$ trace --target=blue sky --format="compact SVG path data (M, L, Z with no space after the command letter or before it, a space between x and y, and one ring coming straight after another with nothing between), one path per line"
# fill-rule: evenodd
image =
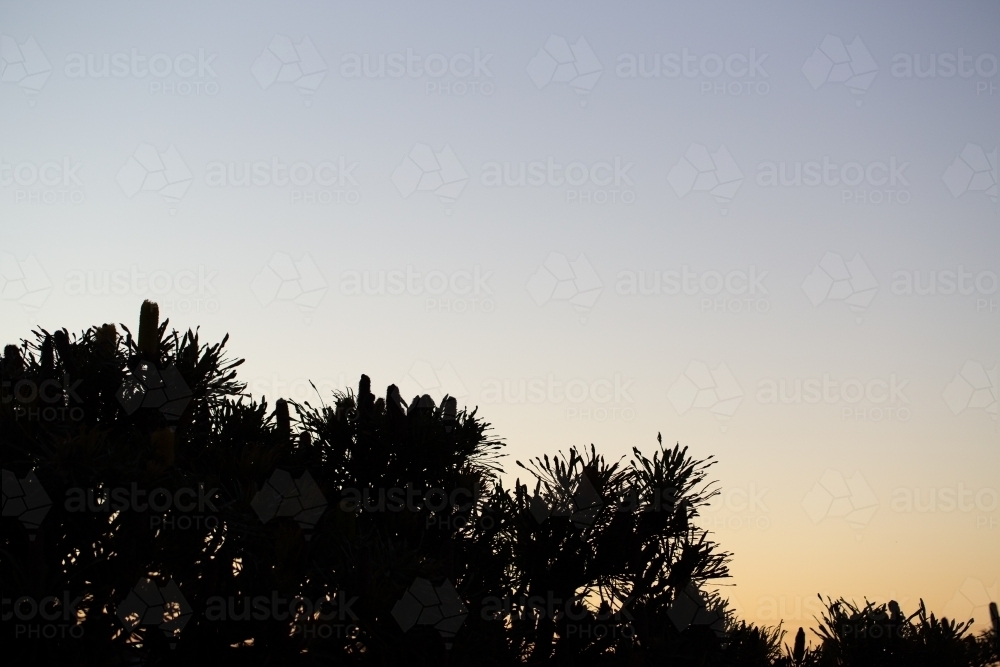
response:
M0 334L14 342L34 326L80 328L105 321L134 323L141 299L154 298L174 325L230 340L254 396L307 398L307 379L327 390L355 384L362 371L407 393L455 394L491 421L515 458L593 442L615 459L635 445L650 449L656 433L717 457L722 499L707 520L736 558L733 595L748 616L766 620L779 599L790 621L796 605L818 592L918 599L961 613L996 593L1000 532L998 507L997 363L1000 359L1000 223L996 192L1000 109L996 2L843 3L511 3L40 3L0 2L3 65L0 137ZM904 503L915 491L925 511ZM946 511L951 496L969 500Z

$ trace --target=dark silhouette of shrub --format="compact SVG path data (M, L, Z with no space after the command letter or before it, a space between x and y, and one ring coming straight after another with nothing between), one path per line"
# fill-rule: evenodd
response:
M2 559L5 646L10 659L40 664L119 665L211 664L233 660L245 665L519 665L985 665L996 660L996 629L972 638L967 625L919 612L905 619L897 606L828 601L816 648L808 649L802 629L789 650L781 628L759 627L737 619L705 585L726 577L729 557L698 524L699 512L715 494L707 475L713 459L697 460L684 447L659 444L651 459L635 448L628 461L607 462L593 446L519 463L529 480L507 490L498 477L503 444L482 419L447 397L438 405L427 395L406 402L393 384L377 399L364 375L356 392L336 393L331 405L249 399L234 370L243 362L225 357L225 343L203 345L197 331L168 333L154 303L142 305L138 334L107 324L72 336L65 330L35 332L35 339L3 349L2 449L4 508Z

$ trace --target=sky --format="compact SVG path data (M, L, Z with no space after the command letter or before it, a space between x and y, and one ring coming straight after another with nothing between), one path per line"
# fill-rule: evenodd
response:
M593 443L610 460L656 447L656 434L718 461L712 469L720 493L701 521L734 556L724 595L749 620L808 624L818 612L816 594L889 600L985 622L1000 579L1000 441L997 407L1000 348L1000 209L997 202L997 147L1000 140L1000 4L986 0L951 2L306 2L0 2L0 338L14 343L37 326L78 330L108 321L135 327L141 300L152 298L177 329L200 327L205 341L226 335L252 396L315 401L311 380L326 397L368 373L378 389L396 383L405 395L455 396L485 419L507 444L507 477L517 476L513 461Z

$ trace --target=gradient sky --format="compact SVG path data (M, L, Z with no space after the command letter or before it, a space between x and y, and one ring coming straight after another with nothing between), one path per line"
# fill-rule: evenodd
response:
M1000 109L1000 4L963 2L676 2L360 3L322 2L138 3L0 2L4 70L0 90L0 336L11 343L37 326L79 329L105 322L135 324L141 299L154 298L177 328L200 326L207 341L231 333L230 352L247 360L241 374L254 396L310 398L309 379L328 393L369 374L377 387L400 383L405 393L452 393L494 425L514 460L593 442L611 460L638 446L651 454L657 432L719 462L714 469L722 494L703 521L734 556L728 596L750 620L810 622L816 593L898 600L911 610L922 596L932 609L984 621L1000 577L1000 434L997 419L997 364L1000 359L1000 216L996 191ZM820 184L768 185L771 171L809 171L819 163ZM402 293L366 294L368 284L402 271ZM495 183L497 171L515 176L523 165L541 184ZM413 75L393 76L391 63L410 54ZM827 379L826 397L792 391ZM247 162L265 181L239 186ZM440 166L449 185L439 192L430 173ZM627 76L632 59L653 76ZM784 384L786 401L767 392Z

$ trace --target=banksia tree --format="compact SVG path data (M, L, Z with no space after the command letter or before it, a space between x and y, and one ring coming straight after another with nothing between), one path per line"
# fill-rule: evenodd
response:
M394 384L377 398L369 378L315 406L278 397L255 402L235 376L241 361L226 359L227 335L218 345L201 344L197 331L169 332L154 303L144 302L136 338L126 325L105 324L71 336L66 330L34 332L34 340L4 347L0 440L5 506L0 576L5 594L23 611L44 600L59 622L4 622L9 658L30 664L122 664L365 665L682 665L751 667L988 664L987 643L966 636L967 626L919 613L906 619L897 606L857 608L831 600L819 647L810 651L800 628L789 656L782 653L783 631L737 621L707 586L726 576L729 557L699 525L699 512L715 493L708 477L712 459L698 460L685 448L657 446L650 458L635 448L627 461L607 462L593 446L533 459L521 466L530 480L505 489L498 476L503 446L483 420L448 396L439 403L425 395L404 398ZM843 630L845 622L898 630L901 642L862 644ZM864 662L872 654L890 661Z

